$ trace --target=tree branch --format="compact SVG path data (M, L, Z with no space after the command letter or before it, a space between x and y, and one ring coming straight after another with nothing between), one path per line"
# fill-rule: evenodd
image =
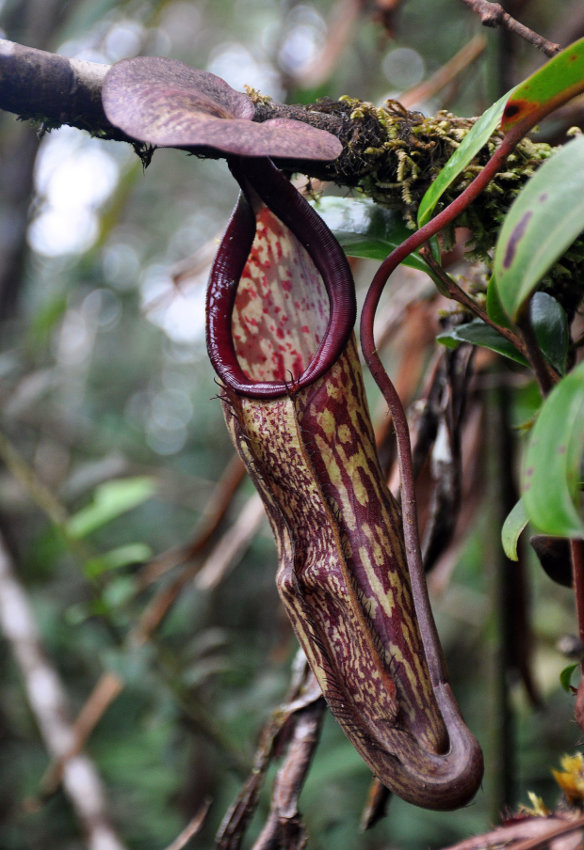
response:
M109 122L102 107L101 91L104 78L111 66L79 59L74 59L29 47L0 38L0 108L16 114L21 118L39 121L49 129L65 124L87 131L96 136L136 144L134 140ZM338 135L344 123L342 117L325 112L320 113L304 108L275 103L265 98L259 98L256 104L256 120L262 121L274 117L286 117L304 121Z
M249 95L255 107L254 121L260 122L275 118L295 119L327 131L340 139L343 149L338 158L327 163L300 159L275 160L278 167L349 188L357 188L377 203L395 209L414 228L419 202L475 120L440 111L434 116L424 117L391 100L381 107L354 98L324 99L305 107L281 104L250 90ZM143 158L152 150L148 145L129 136L111 124L106 117L101 102L101 87L109 66L60 56L0 39L0 108L41 123L41 128L49 129L65 124L79 128L99 137L130 143ZM502 216L532 172L554 151L550 146L526 138L517 143L512 164L508 162L505 171L495 175L483 192L480 200L463 213L456 225L469 226L473 233L473 250L478 257L488 257ZM442 203L447 206L484 166L500 142L500 134L495 133L472 163L448 188ZM580 255L568 252L564 258L573 281L579 280ZM580 289L574 296L568 291L564 297L571 302L580 302ZM219 156L219 152L204 150L205 156Z
M425 119L419 114L395 108L393 101L379 108L355 98L321 99L315 104L304 106L282 104L250 91L255 108L254 121L261 122L275 118L288 118L304 122L338 136L343 145L343 153L333 162L298 160L277 161L281 167L349 187L359 187L377 201L396 208L410 208L410 216L426 188L440 170L474 120L443 113ZM110 66L61 56L0 39L0 108L15 113L22 119L32 119L41 123L41 129L51 129L66 123L102 138L128 142L138 149L147 147L111 124L106 117L101 102L102 83ZM411 165L404 167L404 157L411 158Z
M51 127L65 123L107 138L130 141L127 137L108 122L101 103L101 85L110 66L82 60L72 59L5 40L0 40L0 108L16 114L21 118L39 120Z
M25 593L17 579L9 552L0 535L0 627L11 647L22 677L28 700L48 752L55 758L60 758L70 751L74 743L74 730L67 718L69 714L68 702L61 680L43 652L34 616ZM86 836L89 850L97 850L106 847L110 850L124 850L124 846L111 826L106 807L104 790L94 765L84 753L78 753L65 762L63 768L63 786Z
M502 27L517 35L544 52L548 56L554 56L560 49L560 45L549 41L515 19L498 3L490 2L490 0L462 0L472 11L479 15L482 25L489 27Z

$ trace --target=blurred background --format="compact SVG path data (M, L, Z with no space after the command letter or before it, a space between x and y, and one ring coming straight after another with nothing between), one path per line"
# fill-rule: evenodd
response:
M276 597L275 548L249 482L240 482L204 344L204 290L210 262L238 192L224 162L201 160L178 151L158 150L145 171L131 148L65 127L50 133L3 113L0 122L0 521L5 602L0 649L0 846L5 850L96 847L165 848L210 798L212 805L204 827L188 846L205 849L248 772L262 726L285 696L295 644ZM425 813L394 799L387 818L365 834L358 827L371 776L329 717L300 803L314 849L437 848L485 829L509 806L529 802L528 791L538 792L551 807L558 797L549 770L579 742L571 695L560 686L559 674L568 662L556 642L575 628L571 591L551 582L531 560L524 564L526 593L518 602L507 593L510 564L500 562L502 483L498 371L488 362L470 452L474 469L467 512L434 587L437 617L455 689L468 722L484 746L487 768L484 784L473 804L455 814ZM220 75L239 91L247 84L280 101L305 102L347 94L377 103L408 93L407 104L430 115L442 107L461 115L476 115L543 60L535 50L500 32L485 31L459 0L268 2L264 0L5 0L0 3L0 25L6 38L34 47L106 64L139 54L169 56ZM89 731L83 752L103 795L99 815L112 843L99 845L60 777L41 714L54 698L67 735L80 711ZM579 38L581 3L522 0L504 6L551 41ZM426 314L411 308L389 341L388 362L402 368L408 344L418 346L419 366L403 377L410 401L416 397L433 347ZM537 707L521 681L521 662L509 656L509 629L528 649ZM534 388L520 381L508 414L512 429L529 418ZM471 53L443 84L427 83L470 43ZM248 840L250 846L268 806L271 774ZM374 266L366 262L354 266L361 287L369 280ZM53 671L55 681L30 681L35 670ZM370 403L377 422L385 416L376 391Z

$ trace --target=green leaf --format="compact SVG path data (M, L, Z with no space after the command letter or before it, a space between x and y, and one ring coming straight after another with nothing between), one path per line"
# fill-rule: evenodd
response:
M314 202L313 206L336 237L348 256L378 260L382 260L411 235L412 231L408 230L401 218L394 213L366 199L343 198L330 196L321 198L318 202ZM403 263L428 273L428 267L417 253L412 253Z
M570 338L567 317L564 310L556 299L544 292L536 292L533 296L530 303L530 319L538 344L549 361L560 374L564 374L565 370Z
M521 122L531 117L537 119L539 114L546 114L584 90L584 39L580 39L569 46L550 60L516 88L511 96L503 114L502 128L505 133Z
M499 299L504 311L515 322L526 301L547 271L584 229L584 137L578 137L562 148L541 166L514 201L503 223L497 242L494 260L494 273Z
M419 228L428 222L437 203L447 189L461 172L469 165L488 140L497 127L510 94L509 91L479 117L428 189L420 202L417 219Z
M582 362L556 385L545 401L530 435L525 455L521 479L521 489L526 511L533 524L545 534L563 537L584 537L584 518L581 511L581 465L584 452L584 362Z
M143 476L109 481L97 487L94 492L92 502L70 518L67 524L67 533L74 538L82 538L116 518L151 498L156 490L156 480L150 477Z
M105 587L101 595L102 601L108 611L112 613L117 609L126 606L129 602L135 598L138 586L138 582L136 576L122 574L112 579Z
M530 316L536 340L546 357L560 374L564 373L569 344L569 330L565 312L557 301L546 293L541 292L534 295L530 305ZM527 361L515 346L490 325L480 319L476 319L437 336L437 341L452 349L463 342L487 348L523 366L528 366Z
M116 675L124 682L129 685L139 685L147 679L153 661L154 650L151 644L146 643L129 650L109 647L102 650L99 654L99 659L104 669Z
M152 549L146 544L137 542L118 547L96 557L90 559L85 563L84 570L86 574L90 578L94 578L106 572L114 571L125 567L129 565L143 562L152 557Z
M499 326L511 329L513 325L503 308L498 293L495 279L493 275L489 279L487 287L486 305L488 317Z
M487 348L524 366L528 365L525 359L512 344L495 329L480 319L476 319L437 336L437 341L450 348L454 348L461 343L468 343Z
M571 682L574 671L580 667L579 661L566 666L561 672L559 677L561 686L567 693L572 693L572 689Z
M501 539L503 548L507 558L513 561L518 561L518 556L517 549L518 539L528 523L528 517L521 498L515 505L509 513L504 522L501 533Z

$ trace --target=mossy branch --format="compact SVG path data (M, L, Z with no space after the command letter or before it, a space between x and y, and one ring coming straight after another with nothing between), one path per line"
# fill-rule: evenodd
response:
M392 100L380 108L351 97L343 97L338 100L324 99L307 106L294 106L278 103L249 89L249 94L255 106L254 120L260 122L273 118L291 118L325 130L337 136L343 144L343 152L337 160L327 163L293 160L279 163L314 178L326 179L350 188L358 188L378 202L403 211L406 218L412 218L420 198L473 123L474 119L457 117L446 112L427 118L416 112L409 112ZM79 128L101 138L127 142L136 146L136 141L108 122L101 103L101 87L109 66L82 60L71 59L4 40L0 42L0 108L36 122L42 132L65 124ZM549 154L550 147L525 141L520 146L508 173L501 175L493 194L506 195L531 175L539 162ZM453 190L454 195L474 176L473 171L489 158L486 147L483 155L469 167Z
M393 100L380 107L348 96L336 100L325 98L311 105L295 106L279 103L252 90L247 91L255 106L254 121L262 122L274 118L290 118L307 123L337 136L343 144L342 154L332 162L297 160L278 161L281 167L362 192L379 203L397 210L413 228L419 200L476 120L442 111L431 117L407 110ZM101 104L101 88L109 66L65 57L0 39L0 108L16 114L23 120L33 120L42 133L64 124L80 128L97 137L131 143L146 165L152 149L127 135L108 121ZM518 191L542 161L554 151L552 147L526 138L519 143L502 172L493 179L478 202L469 207L456 225L467 225L473 233L473 249L478 256L486 257L493 246L500 223ZM445 206L468 185L487 161L500 141L499 133L495 133L473 161L452 185L442 200ZM584 251L577 245L556 268L556 276L568 281L584 260Z

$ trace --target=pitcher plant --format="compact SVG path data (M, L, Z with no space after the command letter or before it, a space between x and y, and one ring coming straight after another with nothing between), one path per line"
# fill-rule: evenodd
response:
M343 251L315 211L268 159L233 159L230 167L243 188L211 272L207 306L207 336L210 358L221 380L224 415L234 443L264 503L277 544L279 560L277 587L290 621L331 710L354 746L381 782L405 800L427 808L448 809L463 805L476 791L483 773L480 747L464 723L449 686L423 580L411 583L405 552L400 507L388 489L379 465L352 328L355 318L354 282Z

